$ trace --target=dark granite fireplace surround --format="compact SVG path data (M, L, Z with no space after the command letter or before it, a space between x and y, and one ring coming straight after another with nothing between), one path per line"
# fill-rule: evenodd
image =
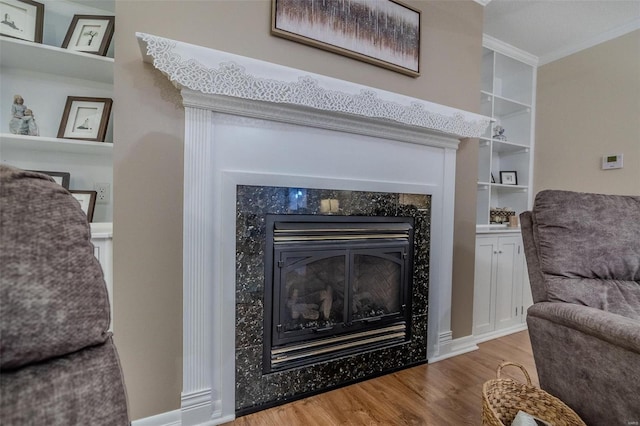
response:
M236 208L236 367L236 415L242 415L313 394L422 363L427 362L427 329L431 200L430 195L279 187L238 185L237 189ZM266 214L298 214L313 215L332 214L350 216L395 216L413 217L415 222L411 338L408 343L347 356L302 367L267 374L263 373L264 290L265 278L264 252L266 243ZM340 207L326 212L327 199Z

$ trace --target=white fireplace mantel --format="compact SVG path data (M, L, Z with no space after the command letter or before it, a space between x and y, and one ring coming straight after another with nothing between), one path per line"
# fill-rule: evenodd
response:
M460 138L480 137L491 123L488 117L410 97L229 53L137 32L143 58L166 76L181 92L185 109L183 260L183 385L180 424L222 424L235 417L235 185L262 185L430 194L432 198L431 255L427 347L428 359L444 358L451 340L451 297L455 176L455 154Z

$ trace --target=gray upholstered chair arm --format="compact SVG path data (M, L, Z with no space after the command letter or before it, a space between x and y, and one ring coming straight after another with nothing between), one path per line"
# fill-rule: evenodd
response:
M539 258L533 230L533 217L531 211L520 213L521 231L531 289L534 302L538 302L547 301L547 290L544 278L541 271Z
M541 318L566 327L574 329L630 351L640 354L640 321L638 321L602 310L575 304L553 302L542 302L532 305L527 312L527 316Z

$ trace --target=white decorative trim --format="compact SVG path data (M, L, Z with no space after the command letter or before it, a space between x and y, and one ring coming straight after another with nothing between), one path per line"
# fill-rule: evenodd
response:
M483 6L487 6L492 0L473 0L477 3Z
M285 104L394 122L463 137L480 137L490 124L490 118L480 115L409 97L290 68L143 33L136 33L146 61L152 60L155 67L163 73L179 88L186 88L203 93L277 104Z
M483 46L496 51L504 55L512 58L518 61L523 62L534 67L537 67L539 62L539 57L520 49L500 40L486 34L483 34Z
M448 344L452 339L452 331L446 331L444 332L440 332L438 335L440 345L441 344Z
M183 241L183 384L181 408L183 413L182 423L186 425L199 424L210 419L213 415L212 394L212 359L212 341L216 336L216 326L220 327L217 312L210 309L210 303L215 289L210 285L213 280L214 271L211 265L213 257L213 249L210 238L204 236L213 234L206 217L211 213L214 201L210 195L210 188L213 182L210 165L213 161L213 130L212 111L185 107L184 194Z
M437 133L430 129L415 127L409 127L403 124L380 120L363 120L361 116L351 115L346 115L324 110L320 111L289 104L278 104L259 102L238 98L219 95L210 95L188 89L181 90L185 107L206 108L217 112L313 127L401 141L405 142L438 147L457 149L460 141L447 135Z
M451 333L445 333L439 337L441 337L442 343L439 348L439 355L429 358L429 363L433 363L436 362L466 353L474 351L479 349L473 336L467 336L456 339L451 339Z
M562 48L540 57L539 62L539 66L558 60L578 52L619 37L636 30L640 29L640 18L637 18L626 24L600 34L596 36L572 45L568 46Z
M453 239L454 229L453 215L455 199L456 150L445 149L443 158L444 166L444 174L442 182L442 192L444 196L439 209L432 208L432 223L440 223L440 226L431 228L431 242L432 246L430 264L439 265L437 281L433 283L448 283L444 285L429 285L429 296L430 306L439 306L437 310L429 309L427 343L427 358L440 355L442 346L446 346L446 342L451 339L451 311L441 307L450 307L452 302Z

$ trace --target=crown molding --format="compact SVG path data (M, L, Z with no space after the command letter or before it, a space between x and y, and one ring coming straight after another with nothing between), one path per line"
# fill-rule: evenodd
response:
M544 55L539 58L539 66L544 65L563 58L583 50L593 47L597 45L624 35L636 30L640 29L640 18L636 18L626 24L600 34L596 36L578 43L559 49L548 54Z
M483 34L483 46L495 51L532 66L536 68L539 64L539 58L534 55L500 40L486 34Z

